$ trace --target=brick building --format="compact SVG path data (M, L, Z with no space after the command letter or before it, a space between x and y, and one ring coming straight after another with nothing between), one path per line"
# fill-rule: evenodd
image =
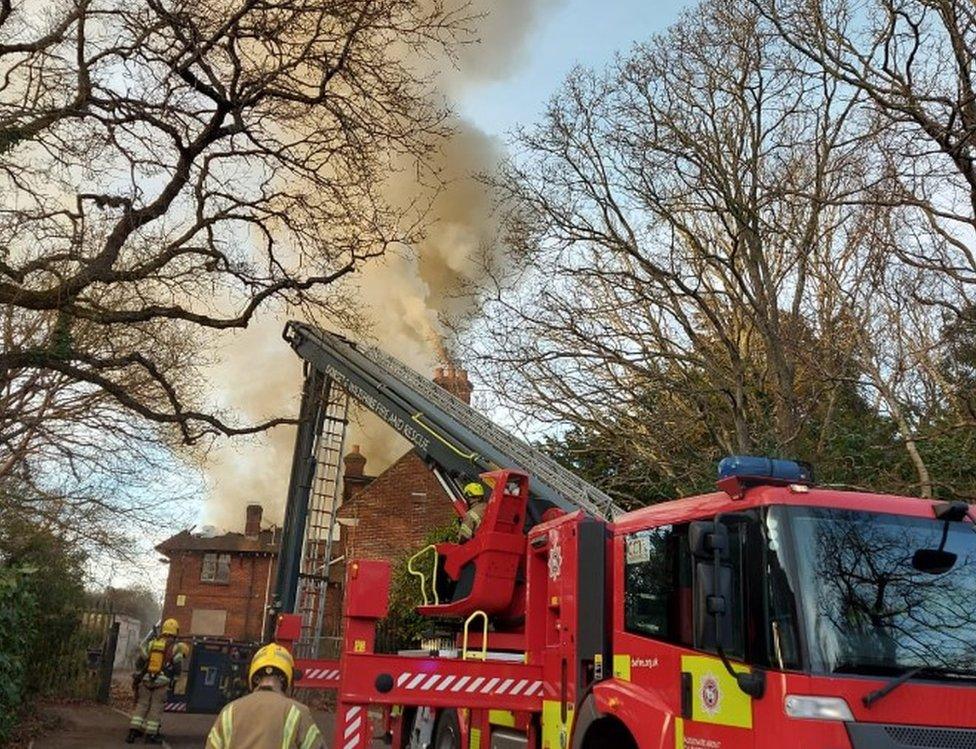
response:
M431 530L445 526L456 518L450 499L436 478L414 452L410 451L343 504L339 515L341 531L340 553L349 558L363 558L397 560L408 551L418 550Z
M244 533L228 533L212 536L182 531L159 544L155 549L168 559L169 568L162 616L176 618L182 634L217 636L246 641L261 639L266 607L273 592L275 562L281 535L277 527L262 529L262 505L252 504L247 507Z

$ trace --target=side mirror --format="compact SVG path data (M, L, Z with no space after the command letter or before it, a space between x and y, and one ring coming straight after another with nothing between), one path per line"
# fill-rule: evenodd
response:
M730 547L728 527L717 520L691 522L689 529L689 542L695 562L695 638L697 646L705 649L719 650L732 640L731 618L728 614L732 600L732 570L728 563Z
M717 551L720 558L727 559L729 552L729 541L728 530L725 525L711 521L693 521L689 527L689 542L692 554L696 559L713 561Z
M694 560L694 627L696 647L717 652L729 674L734 678L741 691L754 698L762 698L765 691L766 677L764 671L756 669L748 673L736 672L729 661L725 651L734 638L733 627L734 594L733 583L733 568L730 558L730 543L728 526L722 523L726 516L720 515L713 521L695 521L689 525L689 542ZM751 518L743 514L729 513L728 519L735 523L752 522Z
M957 559L957 554L940 549L933 549L923 548L915 551L912 558L911 565L917 570L924 573L936 575L948 572L954 565Z
M727 646L733 639L731 612L732 594L732 570L728 564L721 564L716 567L712 561L698 560L695 565L694 598L695 623L695 645L702 649L716 651Z

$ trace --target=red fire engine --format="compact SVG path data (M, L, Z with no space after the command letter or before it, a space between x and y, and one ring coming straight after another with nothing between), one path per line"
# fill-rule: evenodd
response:
M342 653L338 661L299 658L300 686L338 690L334 748L355 749L371 745L370 705L385 708L393 747L446 749L551 749L764 748L791 745L821 749L976 747L976 540L968 505L818 488L804 463L739 456L721 461L717 493L664 503L626 514L594 512L592 491L577 510L551 501L542 514L527 466L490 470L481 475L492 490L483 522L470 543L440 544L421 553L412 563L425 594L424 615L458 623L456 642L436 650L385 654L374 652L377 622L386 615L390 576L388 563L364 560L348 564ZM301 638L301 615L280 615L277 639L290 644ZM426 412L415 423L435 423Z

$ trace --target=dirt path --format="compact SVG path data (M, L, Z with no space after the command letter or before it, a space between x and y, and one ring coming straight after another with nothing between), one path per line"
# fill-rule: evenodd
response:
M42 709L60 719L60 727L55 731L35 740L31 749L125 749L124 737L128 731L129 716L117 708L100 705L51 705ZM164 749L202 749L207 734L214 721L214 716L169 713L164 716L162 730L165 740ZM332 746L333 714L315 710L314 716L324 735L328 746ZM377 740L373 742L373 747L384 747L383 743Z
M56 716L59 720L60 726L56 731L36 739L31 745L32 749L102 749L106 747L125 747L123 741L128 728L128 718L111 707L100 705L52 705L42 708L43 712Z

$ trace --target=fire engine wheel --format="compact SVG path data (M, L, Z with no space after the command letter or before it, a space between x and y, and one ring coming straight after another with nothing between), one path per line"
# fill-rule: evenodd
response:
M438 718L432 749L461 749L461 732L458 718L455 710L444 710Z

